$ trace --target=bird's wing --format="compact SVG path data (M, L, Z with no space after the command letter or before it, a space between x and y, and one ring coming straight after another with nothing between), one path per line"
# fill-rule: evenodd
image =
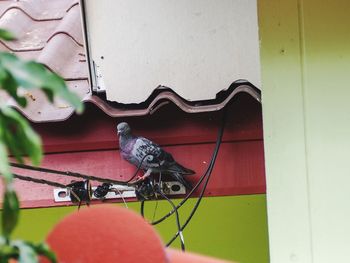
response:
M135 143L131 153L134 158L138 160L139 163L143 162L142 163L142 167L145 168L150 168L162 166L167 166L175 162L172 156L161 148L160 146L149 140L143 137L138 137Z

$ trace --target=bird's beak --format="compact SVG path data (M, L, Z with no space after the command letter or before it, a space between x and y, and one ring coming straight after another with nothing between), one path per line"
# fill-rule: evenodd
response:
M121 131L119 130L117 130L117 135L120 135Z

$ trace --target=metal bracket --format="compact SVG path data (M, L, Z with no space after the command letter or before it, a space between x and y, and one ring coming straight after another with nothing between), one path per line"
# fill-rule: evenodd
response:
M136 197L135 193L135 189L136 188L127 186L115 184L111 187L120 191L120 195L119 193L110 192L106 195L104 199L109 199L134 198ZM186 193L186 189L183 185L176 181L170 181L168 182L162 182L168 185L167 186L168 190L169 189L167 194L172 195L181 195ZM57 202L70 202L71 200L68 189L66 188L57 188L53 190L54 197L54 201ZM93 200L98 200L98 198L96 198L93 194L92 199ZM93 191L98 187L92 187Z
M186 188L180 183L176 181L167 181L162 183L166 184L168 189L169 189L167 193L164 194L175 195L179 195L186 194Z
M92 73L94 79L92 87L93 91L97 92L98 93L102 93L106 92L106 89L104 81L102 75L100 67L93 61L93 66L94 70Z

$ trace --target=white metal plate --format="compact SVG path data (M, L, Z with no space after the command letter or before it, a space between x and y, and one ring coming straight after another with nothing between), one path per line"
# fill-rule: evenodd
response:
M84 0L87 31L89 42L90 57L98 66L104 82L108 100L124 103L139 103L145 101L154 89L161 85L171 88L181 96L190 101L208 99L213 99L218 92L227 88L235 81L241 79L247 80L256 86L260 88L260 72L257 6L256 0L153 0L146 1L142 0Z
M121 185L112 185L112 188L117 189L121 192L121 194L110 192L106 195L104 199L109 199L134 198L136 197L135 192L135 188ZM69 202L71 201L68 190L67 188L57 188L53 190L54 200L56 202ZM174 181L170 181L172 182L165 182L168 186L170 190L168 194L171 195L181 195L186 193L186 191L185 187L178 182ZM176 188L176 191L171 188L175 185L178 186L178 191ZM92 199L93 200L98 200L100 199L96 198L93 194ZM93 191L94 190L98 187L92 187Z

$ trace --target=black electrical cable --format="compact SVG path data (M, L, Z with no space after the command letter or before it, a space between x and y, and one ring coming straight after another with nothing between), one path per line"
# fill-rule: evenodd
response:
M23 169L35 171L62 175L81 178L89 180L97 181L105 183L109 183L123 185L131 185L134 183L130 183L137 175L145 159L149 156L153 156L152 154L148 154L143 157L134 174L129 180L125 181L120 181L104 178L97 177L69 171L63 171L46 168L40 167L36 167L24 164L14 163L10 162L10 166ZM25 180L23 175L20 179L18 176L18 179Z
M98 181L106 183L110 183L114 184L115 183L122 184L122 183L126 184L126 182L121 182L110 179L101 178L73 172L67 171L61 171L47 168L37 167L32 166L23 164L14 163L10 163L11 166L14 167L29 170L35 171L48 173L55 174L63 175L72 177L76 177L85 179Z
M158 188L161 183L162 175L161 170L161 166L160 162L156 156L152 155L153 157L157 159L159 171L159 175ZM140 211L141 216L144 218L144 212L145 204L145 200L143 200L145 199L141 200ZM153 188L153 192L154 192L157 199L157 201L158 203L158 199L157 197L155 189L154 191L154 186L152 188ZM155 210L154 212L153 218L154 220L155 214ZM154 181L153 180L153 185L154 185ZM156 208L155 209L158 207L156 205Z
M197 183L193 188L187 195L176 207L178 209L191 197L194 192L199 186L203 180L206 176L207 172L203 174ZM174 209L170 211L170 212L159 219L151 223L152 225L156 225L160 223L172 215L175 211Z
M145 201L143 200L141 201L140 212L142 217L144 218L144 205Z
M66 185L55 182L42 179L34 178L17 174L13 174L14 177L19 179L21 180L28 181L41 184L45 184L51 186L63 188L64 188L68 187Z
M172 244L173 241L180 235L182 235L182 232L191 220L196 211L197 210L202 199L207 186L216 160L216 158L218 154L224 130L225 123L226 117L226 111L224 111L223 115L221 128L219 132L217 141L214 153L208 170L209 172L199 197L189 216L186 221L180 229L174 236L166 245L167 247Z
M184 240L182 232L180 223L179 214L175 205L162 191L163 190L159 189L159 185L156 190L157 194L158 193L171 204L172 208L175 210L176 218L176 222L178 230L178 235L180 235L181 249L183 251L185 251L185 247Z
M205 173L201 176L199 180L193 188L186 196L176 207L176 209L179 209L192 195L206 177L211 173L213 165L214 165L217 153L221 144L222 136L223 136L224 128L226 117L226 109L223 114L223 116L221 126L217 136L216 145L209 165ZM160 223L172 215L175 211L174 209L159 219L151 223L152 225L156 225Z

